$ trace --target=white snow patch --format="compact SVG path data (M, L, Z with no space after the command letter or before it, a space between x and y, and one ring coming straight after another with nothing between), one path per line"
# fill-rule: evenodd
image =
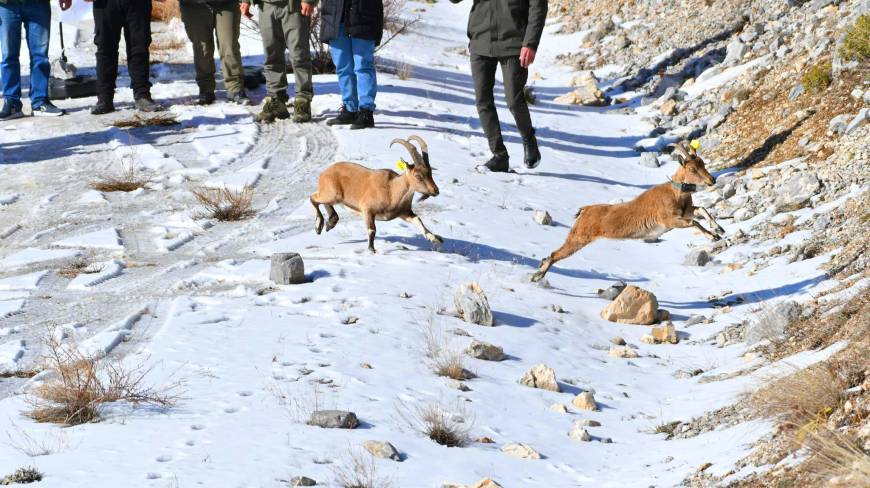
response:
M33 290L37 289L39 283L48 273L48 271L38 271L36 272L4 278L0 279L0 290Z
M111 260L106 262L96 263L91 266L101 270L94 273L82 273L75 277L68 285L68 289L75 290L86 290L102 283L110 279L121 275L124 268L124 263L119 260Z
M0 263L4 267L13 268L36 263L75 257L81 255L81 251L70 249L50 249L28 248L5 257Z
M60 240L54 243L55 246L64 247L94 248L101 249L122 250L123 248L118 231L114 228L107 228L96 231Z

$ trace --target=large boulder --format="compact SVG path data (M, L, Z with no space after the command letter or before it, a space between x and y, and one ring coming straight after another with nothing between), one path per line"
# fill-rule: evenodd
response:
M493 318L490 306L487 298L484 292L478 283L474 282L461 284L454 296L454 304L457 311L461 318L467 322L487 326L494 326Z
M544 364L538 364L525 373L520 380L520 383L526 386L557 392L561 391L556 379L555 371L550 367Z
M656 323L659 317L657 300L654 294L648 291L633 285L628 285L601 313L601 317L608 321L629 324L650 325Z

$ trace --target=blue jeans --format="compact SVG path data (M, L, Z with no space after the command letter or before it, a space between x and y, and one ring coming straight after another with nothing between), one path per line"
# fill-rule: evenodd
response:
M0 49L2 49L2 61L0 61L0 88L5 99L20 103L21 97L20 55L22 23L26 31L26 40L30 54L30 96L32 108L36 109L48 101L48 88L50 69L48 54L51 14L50 3L38 1L26 1L0 4Z
M343 23L339 28L339 37L329 42L333 61L336 66L339 87L345 109L354 112L363 109L374 111L377 91L377 83L374 57L375 41L353 38L347 36Z

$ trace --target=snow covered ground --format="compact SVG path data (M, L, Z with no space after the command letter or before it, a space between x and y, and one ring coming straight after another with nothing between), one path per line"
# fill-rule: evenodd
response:
M366 440L389 441L399 449L404 461L375 460L377 472L398 487L437 487L447 482L469 484L489 475L505 487L599 487L674 486L707 461L716 473L724 473L768 427L753 422L683 440L667 440L654 427L726 406L771 369L708 383L702 378L753 366L742 345L716 347L716 334L767 305L786 298L799 300L832 285L818 268L827 255L791 264L784 259L751 273L751 255L765 243L734 246L705 267L684 266L685 256L706 239L691 230L672 231L657 243L600 241L553 268L544 287L526 281L541 259L563 242L578 206L629 199L673 174L674 163L655 169L640 166L634 147L651 129L628 111L556 105L550 101L566 91L572 72L554 62L555 55L573 48L577 36L560 37L551 25L532 71L538 102L532 109L544 159L536 171L521 168L522 143L503 103L500 112L516 174L485 174L473 169L488 153L476 116L468 59L461 54L469 5L408 3L423 20L379 53L386 64L410 64L410 79L381 74L376 130L329 129L323 124L256 126L246 109L221 103L203 109L182 104L197 94L190 65L156 66L155 98L171 103L181 125L125 131L107 127L107 121L131 115L130 110L99 119L86 113L93 100L60 101L72 114L60 119L24 119L0 125L3 160L0 188L0 373L36 364L42 336L66 329L88 353L111 354L153 368L147 379L155 385L183 381L183 400L168 410L112 405L99 423L67 428L35 423L23 414L32 380L0 379L0 429L10 440L0 443L0 476L28 464L43 470L45 487L279 487L301 474L333 487L334 471ZM415 134L427 140L440 196L415 206L427 226L446 240L437 251L411 225L401 222L379 223L375 256L366 252L364 223L345 211L334 231L315 236L308 196L314 189L318 172L337 159L390 169L406 153L388 142ZM652 291L671 315L682 339L679 345L646 345L639 340L648 327L607 323L598 314L608 304L595 293L618 279ZM433 373L425 357L427 331L434 330L460 350L474 338L501 346L509 357L500 363L469 359L467 366L477 375L463 392ZM490 437L495 443L442 448L406 424L407 409L436 402L466 414L473 438ZM240 187L253 184L258 216L242 222L222 223L200 218L190 190L198 185ZM494 310L495 328L468 324L450 314L455 289L467 280L480 282ZM92 191L91 180L131 164L153 172L149 187L130 194ZM267 280L271 252L301 252L309 283L276 287ZM304 424L314 406L355 411L363 424L357 430L328 430ZM525 371L541 362L555 369L562 393L529 388L517 383ZM317 76L314 112L322 114L339 106L334 76ZM72 61L88 68L92 53L86 22L73 35ZM618 335L637 347L637 360L609 357L610 339ZM71 259L86 259L97 271L69 279L56 273ZM594 419L603 425L589 428L594 442L578 442L567 435L574 421ZM513 441L532 446L543 459L516 459L499 450ZM583 391L593 391L602 410L586 413L571 406L573 396ZM19 448L25 436L55 447L49 454L31 458ZM555 225L542 227L532 220L533 210L549 210ZM701 376L677 379L675 371L704 369ZM696 313L712 319L710 324L684 325ZM553 403L568 405L570 414L550 411ZM257 53L256 40L247 39L245 53ZM118 101L130 102L129 89L120 89ZM713 308L711 295L731 306ZM830 351L794 361L817 361Z

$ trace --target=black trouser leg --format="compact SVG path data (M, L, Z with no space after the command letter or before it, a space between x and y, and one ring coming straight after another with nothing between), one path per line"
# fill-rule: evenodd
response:
M131 79L131 85L135 99L150 98L150 67L149 50L151 42L151 34L150 21L152 6L151 1L133 0L117 0L123 2L125 11L124 30L127 52L128 71Z
M498 58L489 57L472 54L470 62L475 91L477 109L481 125L489 143L490 148L493 154L507 154L503 140L493 93L496 69L499 62Z
M95 44L97 48L96 56L97 66L97 90L99 99L109 101L113 99L118 69L118 50L123 24L123 19L118 0L108 0L103 8L93 8L95 27Z
M524 140L530 138L534 133L527 102L525 97L524 90L528 77L528 69L521 67L518 56L504 57L499 60L502 71L506 103L514 118L519 133Z

